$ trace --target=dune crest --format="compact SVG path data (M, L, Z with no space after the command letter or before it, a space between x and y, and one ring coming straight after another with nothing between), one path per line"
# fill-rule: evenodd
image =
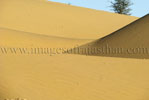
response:
M18 47L22 48L31 47L39 47L43 48L41 47L48 48L73 48L77 46L78 45L84 45L82 44L87 43L93 40L85 39L78 39L66 38L53 36L41 34L32 33L21 31L15 30L4 28L0 28L0 47L15 47L13 48Z
M136 21L118 30L117 31L102 38L92 42L79 47L77 48L83 49L83 47L85 51L86 48L86 50L86 52L81 52L78 54L83 54L88 53L88 55L101 56L117 57L132 58L145 59L149 59L149 38L149 27L148 29L149 23L149 14L145 16ZM94 51L95 49L95 53Z

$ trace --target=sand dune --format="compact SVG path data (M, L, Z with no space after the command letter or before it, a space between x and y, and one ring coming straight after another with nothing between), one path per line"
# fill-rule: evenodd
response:
M77 53L84 54L86 53L90 55L101 56L105 56L118 57L135 58L148 59L149 57L149 38L148 40L149 34L149 27L148 29L149 23L149 15L147 15L134 22L113 33L100 39L84 45L78 48L86 50L86 52L79 52ZM86 49L87 48L89 49Z
M122 15L100 11L84 8L71 6L66 4L62 4L53 2L42 2L39 0L11 0L1 0L0 3L0 15L1 13L0 20L0 27L3 27L12 29L41 34L71 38L79 38L94 39L102 37L108 34L113 32L118 29L124 26L137 19L137 17L133 17Z
M93 48L101 47L107 44L112 47L120 47L127 48L132 47L134 48L139 46L148 47L149 42L148 39L148 30L149 22L148 24L149 15L146 16L136 21L136 17L127 16L84 8L71 6L69 5L51 2L44 2L44 0L0 0L0 96L0 100L148 100L149 98L149 83L148 74L149 66L148 68L149 61L141 59L128 59L131 58L148 58L147 55L109 55L111 54L106 55L94 54L86 56L84 55L77 55L65 53L59 51L60 54L49 52L53 55L44 54L17 53L13 54L12 52L6 53L1 52L3 48L35 48L39 47L44 48L74 48L74 46ZM115 57L124 57L122 58L113 58ZM134 22L128 26L130 22ZM86 52L90 52L87 48ZM95 40L95 39L100 38L102 39ZM79 54L85 54L80 52L79 52ZM121 28L126 25L127 27ZM107 57L101 57L103 56L109 56ZM102 37L106 35L109 36Z

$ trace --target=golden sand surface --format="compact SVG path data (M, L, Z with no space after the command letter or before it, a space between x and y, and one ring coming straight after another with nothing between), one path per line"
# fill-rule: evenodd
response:
M44 34L52 36L57 36L70 38L91 39L97 39L115 31L116 30L132 22L137 19L139 19L137 17L133 17L122 15L107 12L103 11L99 11L86 8L72 6L70 5L52 2L48 2L37 0L1 0L0 3L0 15L1 13L0 20L0 27L8 28L22 31L40 34Z
M0 3L0 100L148 100L149 98L149 75L148 71L149 69L148 65L149 63L148 59L142 59L143 57L147 58L147 55L143 56L141 55L136 57L127 55L119 56L115 56L107 55L109 56L97 55L83 55L63 53L60 49L59 54L44 54L36 53L38 54L18 53L11 53L11 48L61 48L74 48L75 46L84 47L89 44L91 48L94 47L101 47L107 43L111 46L116 47L137 47L140 45L147 47L148 45L148 15L136 21L137 17L127 16L79 7L52 2L48 2L41 0L1 0ZM4 49L10 50L10 51L6 53ZM133 24L127 25L132 22ZM121 28L126 25L127 27Z

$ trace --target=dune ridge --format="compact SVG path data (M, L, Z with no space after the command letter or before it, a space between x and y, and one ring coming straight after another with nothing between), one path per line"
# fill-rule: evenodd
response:
M90 41L93 41L90 39L78 39L68 38L52 36L42 34L30 33L22 31L15 30L4 28L0 28L0 33L1 37L0 38L1 42L0 43L0 47L18 47L22 48L29 47L37 47L54 48L72 48L82 44L87 43Z
M149 34L148 36L149 30L148 28L149 24L149 14L147 14L147 15L141 18L136 21L135 21L128 25L100 39L94 41L90 43L83 45L77 48L90 48L85 52L90 52L95 48L96 48L96 52L90 54L88 55L101 56L120 57L131 58L135 58L148 59L149 57L148 55L149 51L149 39L148 41ZM109 52L105 52L107 51L102 52L101 51L105 46L106 50L108 49ZM83 54L83 52L81 53L80 51L80 54ZM100 50L97 50L99 48ZM111 52L110 50L111 48ZM116 50L117 48L117 52ZM142 52L141 50L142 48ZM146 53L145 51L146 49Z

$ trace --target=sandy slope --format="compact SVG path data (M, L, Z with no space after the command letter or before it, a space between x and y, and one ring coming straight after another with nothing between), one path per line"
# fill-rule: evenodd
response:
M15 98L17 97L24 98L27 100L148 100L149 98L148 93L149 95L149 78L148 80L149 72L148 74L149 66L148 68L149 61L147 60L124 59L116 58L92 57L88 56L70 55L45 56L40 55L32 56L33 55L25 56L20 55L15 56L7 55L8 56L2 55L0 57L1 61L0 66L1 66L0 75L0 94L1 100L4 98Z
M81 54L86 54L84 53L89 52L88 54L90 55L101 56L121 57L132 58L144 58L149 59L149 38L148 40L149 34L149 27L148 29L149 23L149 14L132 23L117 31L111 34L100 39L84 45L78 48L84 48L84 49L88 48L86 52L79 52ZM95 47L96 51L91 53L91 51L93 51ZM104 51L103 49L104 47Z
M39 0L0 0L0 27L4 27L12 29L35 33L42 34L57 36L73 38L92 38L99 38L113 32L114 31L120 28L137 19L136 17L133 17L110 13L102 11L98 11L85 8L71 6L69 5L51 2L42 2Z

